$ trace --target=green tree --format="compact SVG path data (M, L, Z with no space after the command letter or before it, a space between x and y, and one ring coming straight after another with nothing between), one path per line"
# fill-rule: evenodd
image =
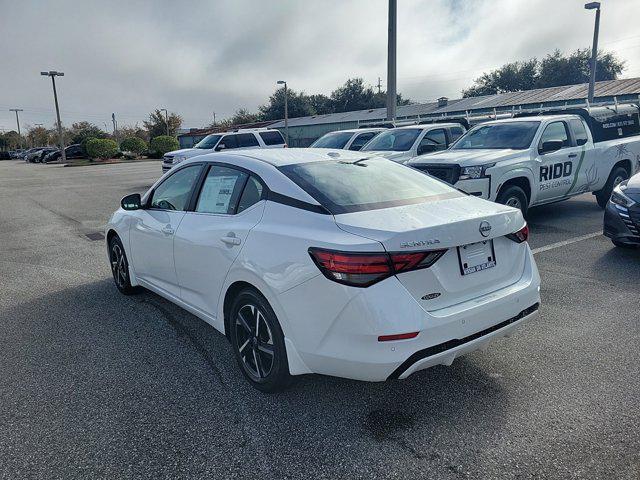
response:
M546 56L540 63L536 85L539 88L586 83L588 83L590 78L590 69L591 51L588 49L580 49L573 52L566 57L558 50ZM622 72L624 68L624 61L617 59L613 53L607 52L602 52L597 56L596 69L596 81L613 80L617 78Z
M175 137L163 135L153 137L150 143L150 148L157 158L160 158L166 153L173 150L177 150L179 147L179 143Z
M254 123L258 122L262 120L260 113L253 113L245 108L241 108L235 112L234 115L216 124L211 124L210 127L212 128L217 127L221 127L228 128L233 126Z
M16 131L11 130L7 132L2 135L5 143L6 147L10 149L15 149L20 147L24 147L26 142L24 140Z
M108 159L113 157L117 154L118 150L117 144L114 140L102 138L103 139L95 138L91 138L86 140L86 150L89 157L93 159Z
M314 114L319 115L334 113L334 104L331 98L323 94L309 95L309 102Z
M53 136L52 136L50 131L40 126L38 127L32 127L28 128L26 137L30 145L37 146L46 146L56 142Z
M146 151L148 147L146 143L143 139L133 136L135 137L127 137L123 139L120 145L120 150L123 152L130 152L138 156Z
M108 138L108 134L98 127L97 126L86 121L80 121L82 122L73 123L68 133L70 142L74 144L79 144L86 145L87 140L94 138Z
M149 114L149 120L142 122L149 133L149 138L152 139L155 137L164 135L175 136L177 132L180 128L183 120L181 116L171 111L165 120L165 114L161 110L157 109L155 111ZM167 129L167 122L168 124L168 132Z
M148 143L149 139L149 132L136 124L132 126L125 125L118 128L118 137L121 138L136 137L141 139Z
M509 63L493 71L486 73L477 78L472 86L462 92L464 97L476 96L541 88L588 83L590 71L590 49L579 49L567 55L557 50L540 61L535 58L529 60ZM619 60L613 53L602 52L598 55L596 73L596 80L612 80L617 78L624 68L624 61Z
M290 118L307 116L315 114L309 100L309 97L303 92L299 93L288 88L287 92L288 114ZM284 118L284 88L278 88L270 97L268 103L259 107L260 117L263 120L278 120Z

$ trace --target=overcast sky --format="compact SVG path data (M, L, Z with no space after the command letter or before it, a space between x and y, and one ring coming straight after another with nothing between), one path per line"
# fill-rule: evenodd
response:
M220 120L240 108L256 109L276 89L276 80L285 79L292 89L327 94L350 77L361 77L374 86L379 75L386 84L386 54L387 0L250 0L216 1L58 0L52 1L0 0L0 66L0 128L15 129L15 118L8 108L22 108L21 125L52 124L54 117L50 78L41 77L39 71L53 69L66 73L57 83L63 124L86 120L104 128L115 111L121 125L141 123L152 109L165 107L184 116L184 127L199 127L211 123L214 110ZM456 98L480 73L508 62L543 55L557 48L566 51L591 45L594 13L583 9L584 0L398 0L398 90L413 101L422 102L445 96ZM603 0L600 42L602 49L614 52L628 63L622 77L640 76L640 0Z

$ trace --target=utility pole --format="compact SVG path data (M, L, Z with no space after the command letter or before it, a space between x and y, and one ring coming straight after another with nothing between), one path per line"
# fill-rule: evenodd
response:
M213 125L215 128L216 124L216 112L213 112Z
M22 145L22 140L20 128L19 117L19 112L23 111L23 109L19 109L15 108L17 109L9 109L9 111L11 111L15 112L16 116L17 127L17 131L19 136L20 148Z
M162 109L159 111L164 111L165 113L165 117L166 131L166 135L169 136L169 130L168 117L168 113L167 109Z
M378 90L378 94L381 94L381 79L382 78L378 77L378 81L377 86L376 84Z
M397 0L389 0L388 23L388 57L387 80L387 120L394 121L396 117L396 66L397 12Z
M55 80L55 76L64 76L64 72L50 71L48 72L44 71L40 73L43 76L47 76L51 77L53 89L55 106L57 119L57 126L59 138L60 147L61 151L61 159L62 163L66 163L65 145L59 109L56 87Z
M116 142L117 143L119 144L117 137L117 122L115 117L115 113L112 113L113 132L113 135Z
M276 83L284 85L284 113L285 133L285 137L286 145L289 146L289 142L288 119L288 102L287 81L280 80Z
M592 105L594 100L595 83L597 59L597 50L599 30L600 14L600 9L601 5L600 2L592 2L585 4L584 8L588 10L596 9L594 32L592 48L591 66L590 79L588 93L588 99L589 105Z

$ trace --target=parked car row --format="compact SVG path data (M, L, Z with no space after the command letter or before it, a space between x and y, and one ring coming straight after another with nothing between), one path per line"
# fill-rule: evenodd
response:
M56 147L35 147L15 154L12 158L24 159L27 163L50 163L59 161L62 155L60 149ZM73 144L75 145L70 145L65 148L65 154L67 159L80 158L86 157L84 150L80 144Z

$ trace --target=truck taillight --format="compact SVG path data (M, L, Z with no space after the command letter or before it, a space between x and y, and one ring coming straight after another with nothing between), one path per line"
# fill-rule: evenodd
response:
M529 228L527 224L525 224L521 229L513 233L506 235L508 239L509 238L517 243L521 243L527 241L529 236Z
M438 250L417 252L385 253L342 252L317 248L309 248L309 254L323 274L329 279L349 286L366 287L393 275L413 270L431 267L447 250Z

